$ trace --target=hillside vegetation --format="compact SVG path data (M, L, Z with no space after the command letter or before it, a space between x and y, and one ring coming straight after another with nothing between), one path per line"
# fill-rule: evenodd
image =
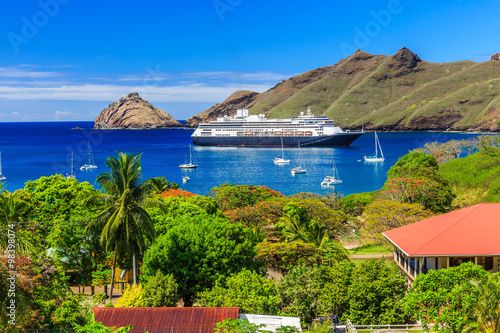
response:
M312 70L283 81L267 91L240 102L248 108L251 114L265 113L269 118L285 118L297 116L309 106L315 114L323 114L335 120L340 127L351 128L363 127L375 130L457 130L500 131L500 61L493 60L480 63L469 61L461 61L446 63L433 63L422 60L407 48L402 48L392 56L374 55L359 51L333 65ZM237 110L219 102L218 107L232 116ZM211 116L205 112L202 121L213 120Z
M483 149L476 153L463 158L455 159L440 165L439 172L449 181L457 195L454 204L456 206L467 206L475 203L486 202L500 202L500 148L494 147L488 147L487 149Z

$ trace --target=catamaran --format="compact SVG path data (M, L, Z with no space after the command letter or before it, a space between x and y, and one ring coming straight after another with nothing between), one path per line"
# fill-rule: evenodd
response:
M281 141L282 153L281 157L275 157L274 162L276 164L286 164L290 163L290 161L289 159L285 159L284 152L283 140L281 137Z
M334 156L333 157L333 165L332 176L326 176L322 182L321 181L321 186L327 187L335 185L338 185L343 183L343 181L339 179L338 172L337 168L336 167Z
M4 175L3 177L2 170L1 155L1 151L0 154L0 181L3 181L7 179Z
M81 169L79 170L86 171L99 168L95 165L95 164L91 150L90 142L88 142L88 156L87 163L79 168Z
M186 163L182 164L179 165L179 168L184 169L193 169L198 167L198 166L192 145L189 145L189 151L190 155L189 159L189 163L187 163L187 155L186 158Z
M299 165L298 167L294 167L291 171L291 172L293 175L297 174L301 174L306 173L306 169L303 167L302 160L301 152L300 147L300 142L298 143L299 151Z
M74 154L72 151L71 167L71 173L69 174L67 174L66 178L69 179L76 179L76 177L74 171Z
M376 132L374 132L375 136L375 155L371 156L364 156L365 163L366 162L381 162L385 160L379 140ZM380 151L381 157L378 156L378 149L380 149Z

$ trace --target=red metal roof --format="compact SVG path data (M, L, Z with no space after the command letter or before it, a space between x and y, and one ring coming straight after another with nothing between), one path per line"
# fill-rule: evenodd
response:
M427 219L394 229L384 232L383 235L409 256L475 256L500 255L500 204L494 203L483 203Z
M191 307L183 308L168 307L160 308L153 308L143 307L141 308L93 308L96 321L101 322L106 326L111 327L122 327L131 325L135 328L129 332L143 332L147 331L151 333L161 332L176 333L214 333L215 324L228 318L237 320L239 312L239 307L221 308L195 308Z

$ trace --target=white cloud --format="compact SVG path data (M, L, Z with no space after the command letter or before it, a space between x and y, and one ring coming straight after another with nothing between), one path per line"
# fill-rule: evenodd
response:
M270 89L271 85L255 84L248 84L221 86L209 86L201 84L182 85L165 87L159 86L134 86L112 85L84 84L86 85L66 85L55 87L36 87L0 86L0 99L7 100L74 100L97 101L113 101L133 91L139 92L141 96L153 102L220 102L224 100L236 90L250 90L260 92Z
M57 72L47 71L32 71L24 69L17 67L0 67L0 77L9 78L46 78L55 77L61 75Z

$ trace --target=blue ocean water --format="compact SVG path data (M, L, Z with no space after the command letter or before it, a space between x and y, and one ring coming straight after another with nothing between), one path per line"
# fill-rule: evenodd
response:
M290 171L298 164L299 148L285 148L285 156L293 161L287 165L273 165L274 157L281 154L281 148L217 147L193 147L200 167L192 170L180 170L178 165L184 162L189 150L190 136L194 130L186 129L143 130L92 130L93 122L45 122L40 123L0 123L0 150L2 154L3 175L7 177L6 185L9 192L23 187L26 181L45 176L70 173L71 152L74 152L76 178L80 181L87 181L96 186L95 179L98 174L106 170L105 159L118 151L123 152L142 153L142 169L144 178L164 176L169 180L180 184L183 189L200 194L207 194L211 188L224 183L265 185L288 195L299 192L310 192L320 194L332 193L333 189L323 189L320 184L324 177L332 174L332 157L334 153L339 176L345 183L336 186L337 191L346 195L353 193L377 190L384 184L388 170L399 158L410 150L422 146L426 142L470 138L476 134L429 132L383 133L378 134L386 159L383 163L365 163L362 156L374 154L374 133L366 133L354 142L350 147L322 148L307 147L301 148L302 158L308 173L293 176ZM86 162L88 141L92 148L93 156L98 169L91 171L80 171L79 167ZM191 179L182 185L182 178L186 174ZM82 130L74 130L79 125Z

